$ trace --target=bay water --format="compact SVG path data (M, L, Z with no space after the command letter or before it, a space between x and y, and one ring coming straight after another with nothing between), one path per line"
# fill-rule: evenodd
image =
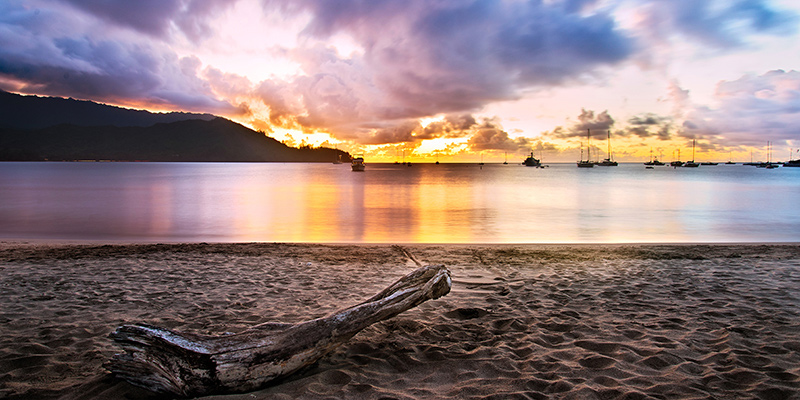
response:
M348 164L262 163L0 162L0 239L74 241L163 242L306 242L329 243L583 243L800 242L800 168L763 169L741 164L677 168L663 166L647 169L639 163L579 170L574 163L552 164L547 168L533 168L516 164L368 164L365 172L352 172Z

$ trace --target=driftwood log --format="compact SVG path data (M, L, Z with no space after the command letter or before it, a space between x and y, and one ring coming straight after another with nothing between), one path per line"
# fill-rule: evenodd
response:
M268 323L257 325L241 333L216 336L208 336L170 330L148 325L127 325L119 327L110 335L125 352L113 356L105 367L118 377L155 392L168 393L186 397L215 393L252 391L275 379L283 377L315 362L371 324L393 317L430 299L436 299L449 293L451 285L450 271L444 266L427 266L417 269L362 303L343 309L328 316L296 324Z

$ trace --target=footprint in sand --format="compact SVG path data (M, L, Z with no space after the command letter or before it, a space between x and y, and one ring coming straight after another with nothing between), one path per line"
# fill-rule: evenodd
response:
M449 318L461 320L466 320L478 318L482 317L488 314L488 311L480 308L459 308L454 310L444 313L445 316Z

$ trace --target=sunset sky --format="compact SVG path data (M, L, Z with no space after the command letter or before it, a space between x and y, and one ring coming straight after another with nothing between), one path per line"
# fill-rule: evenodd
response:
M800 8L798 0L605 0L474 1L460 0L337 1L313 0L5 0L0 3L0 89L17 93L69 97L155 111L189 111L210 113L230 118L292 145L323 145L366 154L369 161L394 161L404 155L407 161L473 162L477 160L518 162L533 150L547 162L576 161L590 128L597 158L606 158L606 134L611 131L614 156L618 161L647 161L651 152L669 162L679 148L685 161L691 158L692 139L697 139L697 160L728 161L766 160L766 142L773 142L773 159L785 160L800 147Z

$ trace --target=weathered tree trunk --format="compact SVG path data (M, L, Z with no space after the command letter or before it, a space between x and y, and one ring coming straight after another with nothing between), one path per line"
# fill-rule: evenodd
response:
M193 396L222 392L240 392L254 390L277 378L285 376L315 362L369 325L392 317L431 299L439 298L450 291L451 279L449 270L443 266L427 266L419 268L364 302L321 318L295 324L268 323L255 326L238 334L207 336L169 330L147 325L124 325L110 335L126 353L114 355L105 367L118 377L153 391L170 393L182 396Z

